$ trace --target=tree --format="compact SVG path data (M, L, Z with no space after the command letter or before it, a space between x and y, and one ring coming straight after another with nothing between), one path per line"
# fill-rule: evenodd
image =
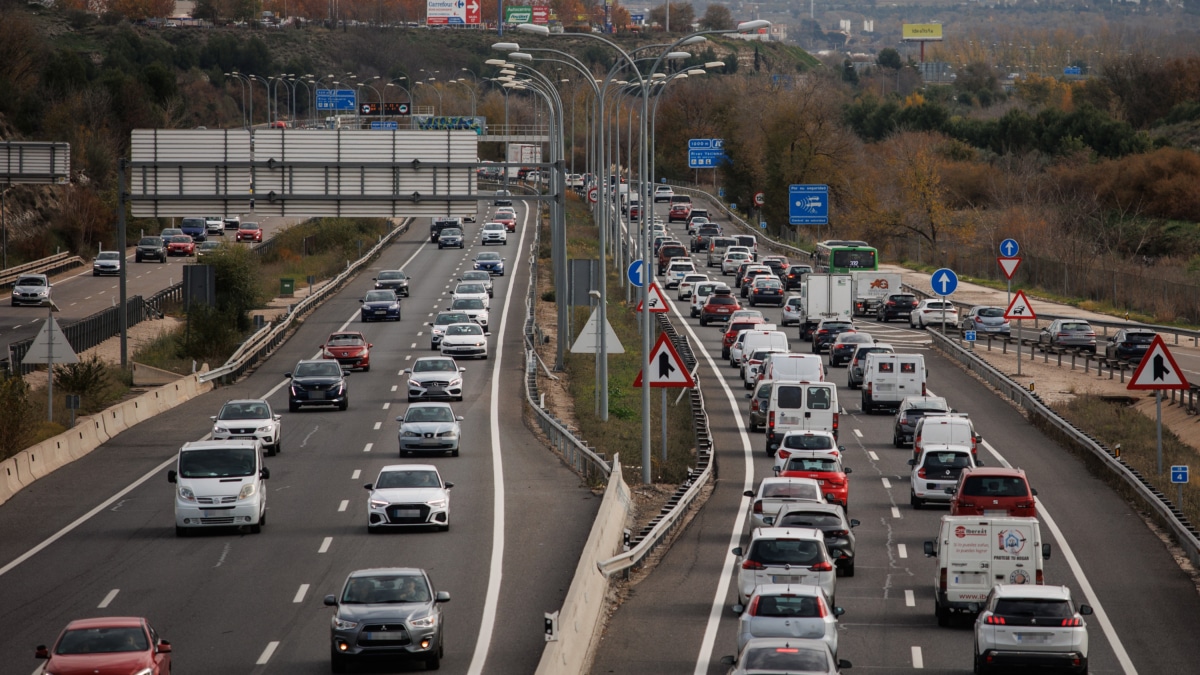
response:
M895 48L884 48L877 54L877 63L880 67L892 70L898 70L903 67L903 62L899 53Z
M735 26L730 10L727 6L719 4L709 4L704 15L699 22L700 27L705 30L726 30L733 29Z
M691 32L691 26L695 21L695 12L691 3L683 3L669 2L670 14L669 20L671 32ZM663 4L650 10L650 21L664 27L668 29L666 11L667 5Z

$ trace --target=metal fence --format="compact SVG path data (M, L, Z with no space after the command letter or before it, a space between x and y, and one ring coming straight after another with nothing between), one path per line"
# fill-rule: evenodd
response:
M5 269L0 272L0 288L11 287L18 277L24 274L44 274L51 275L83 265L83 258L63 252L38 260Z
M79 352L95 347L103 342L120 334L118 307L113 306L84 318L61 326L64 335L74 351ZM27 374L35 369L35 365L23 365L22 360L36 338L28 338L8 344L8 369L11 373ZM159 311L140 296L134 296L127 299L127 319L129 327L135 325L146 319L160 316Z

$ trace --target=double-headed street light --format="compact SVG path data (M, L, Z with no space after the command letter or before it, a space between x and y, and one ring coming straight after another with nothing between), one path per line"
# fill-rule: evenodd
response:
M438 107L435 113L440 116L442 109L442 95L439 89L434 85L421 81L417 81L413 83L414 87L421 86L426 86L438 95Z

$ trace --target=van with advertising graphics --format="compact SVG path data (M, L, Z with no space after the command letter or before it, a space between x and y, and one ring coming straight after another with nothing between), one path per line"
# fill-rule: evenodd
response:
M266 522L266 498L265 483L271 472L262 464L263 448L258 439L186 442L178 453L176 467L168 472L168 482L175 484L175 528L177 536L185 536L195 529L210 527L247 527L251 533L259 533Z
M998 584L1044 584L1043 563L1051 554L1051 545L1043 542L1038 519L1031 517L1003 517L942 516L937 539L924 542L924 554L937 559L934 573L935 611L939 626L949 626L955 615L970 616L976 613L993 587Z
M868 353L863 373L861 407L862 411L869 414L880 408L897 409L907 396L926 396L926 371L923 354Z
M836 384L828 382L789 382L775 381L767 409L767 423L765 452L768 457L774 457L786 432L798 430L829 431L837 438L840 412Z

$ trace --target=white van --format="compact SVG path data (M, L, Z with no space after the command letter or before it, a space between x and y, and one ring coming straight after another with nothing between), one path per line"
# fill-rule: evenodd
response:
M868 415L878 408L898 408L900 404L907 396L926 395L926 371L923 355L915 354L869 353L863 373L863 384L861 409Z
M952 445L969 448L973 457L978 461L978 445L982 440L982 436L976 433L969 417L961 413L933 413L924 415L918 421L914 431L914 459L918 458L922 449L931 445Z
M828 382L789 382L775 381L768 406L765 450L768 457L773 457L780 446L784 435L789 431L800 430L829 431L837 438L840 412L836 385Z
M824 381L825 367L820 356L812 354L788 354L772 354L764 361L760 370L763 374L761 379L768 379L780 381L819 382Z
M758 350L771 348L789 351L788 340L786 334L776 329L774 324L760 325L754 329L746 331L745 335L740 336L740 346L736 342L734 346L739 348L736 354L731 346L731 362L738 368L744 379L744 372L741 372L749 358L749 355Z
M744 388L748 390L753 389L757 382L762 379L760 372L771 357L777 354L784 354L788 353L776 348L763 348L751 352L745 365L742 369L742 378ZM791 380L797 379L795 378L784 378Z
M263 447L256 439L186 442L178 453L176 468L168 472L168 482L175 484L175 526L177 536L185 536L193 529L207 527L245 526L253 533L259 533L266 520L266 498L265 482L269 477L269 470L262 463Z
M941 517L939 534L936 540L924 542L924 555L938 559L934 574L935 612L939 626L949 626L954 613L972 615L982 604L993 587L998 584L1043 584L1043 561L1051 556L1051 544L1043 543L1038 519L1030 517L1004 517L948 516Z

